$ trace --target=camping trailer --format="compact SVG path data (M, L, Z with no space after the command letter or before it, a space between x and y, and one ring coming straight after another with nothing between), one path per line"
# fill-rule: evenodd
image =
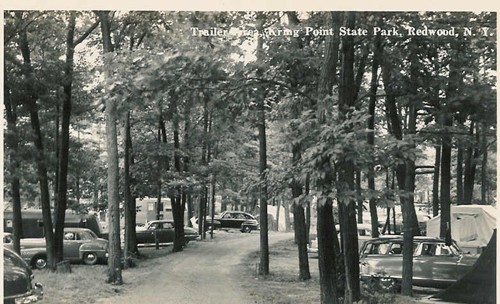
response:
M23 233L22 238L40 238L45 236L43 218L41 209L29 209L27 210L22 210L22 225ZM92 214L88 214L82 215L80 214L66 213L65 218L65 227L72 227L87 228L95 232L98 236L102 236L103 230L96 216ZM13 219L13 215L12 211L4 211L4 232L8 232L12 233L13 225L12 221Z

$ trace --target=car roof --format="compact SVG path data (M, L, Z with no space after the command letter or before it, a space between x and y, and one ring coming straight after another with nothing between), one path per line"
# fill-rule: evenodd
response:
M148 224L151 223L172 223L175 221L171 220L152 220L147 222Z
M250 214L250 213L243 211L234 211L228 210L224 212L228 213L230 212L231 213L237 213Z
M372 238L366 241L379 241L383 242L384 241L399 240L403 240L403 235L380 235L380 237L376 238ZM436 237L424 236L414 236L413 239L415 241L430 241L443 242L444 240L440 238Z
M64 230L66 232L76 232L91 231L91 230L87 228L73 227L65 227Z

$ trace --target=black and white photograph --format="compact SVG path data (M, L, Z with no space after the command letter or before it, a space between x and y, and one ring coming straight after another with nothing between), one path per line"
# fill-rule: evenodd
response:
M413 10L233 9L115 9L99 6L95 9L9 9L2 5L2 54L3 140L3 303L77 304L81 303L216 304L304 304L468 303L491 304L497 303L497 11L487 10Z

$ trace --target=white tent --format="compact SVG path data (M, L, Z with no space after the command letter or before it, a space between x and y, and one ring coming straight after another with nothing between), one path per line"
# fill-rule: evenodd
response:
M488 243L496 226L496 217L497 211L495 207L487 205L461 205L457 206L451 206L451 223L452 237L464 251L469 251L473 253L479 253L481 247L485 247ZM439 237L440 227L440 215L439 215L427 221L427 236Z

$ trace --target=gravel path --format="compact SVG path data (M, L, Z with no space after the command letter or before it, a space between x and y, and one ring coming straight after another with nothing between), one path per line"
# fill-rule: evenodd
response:
M214 240L190 243L183 252L156 259L159 265L152 270L146 280L138 282L133 282L133 286L122 295L107 299L101 299L96 303L145 303L149 304L158 303L184 304L197 303L208 304L212 303L245 304L255 303L246 295L239 282L238 266L249 253L259 250L259 232L249 234L218 232ZM293 238L292 233L270 233L269 238L270 245L281 240Z

